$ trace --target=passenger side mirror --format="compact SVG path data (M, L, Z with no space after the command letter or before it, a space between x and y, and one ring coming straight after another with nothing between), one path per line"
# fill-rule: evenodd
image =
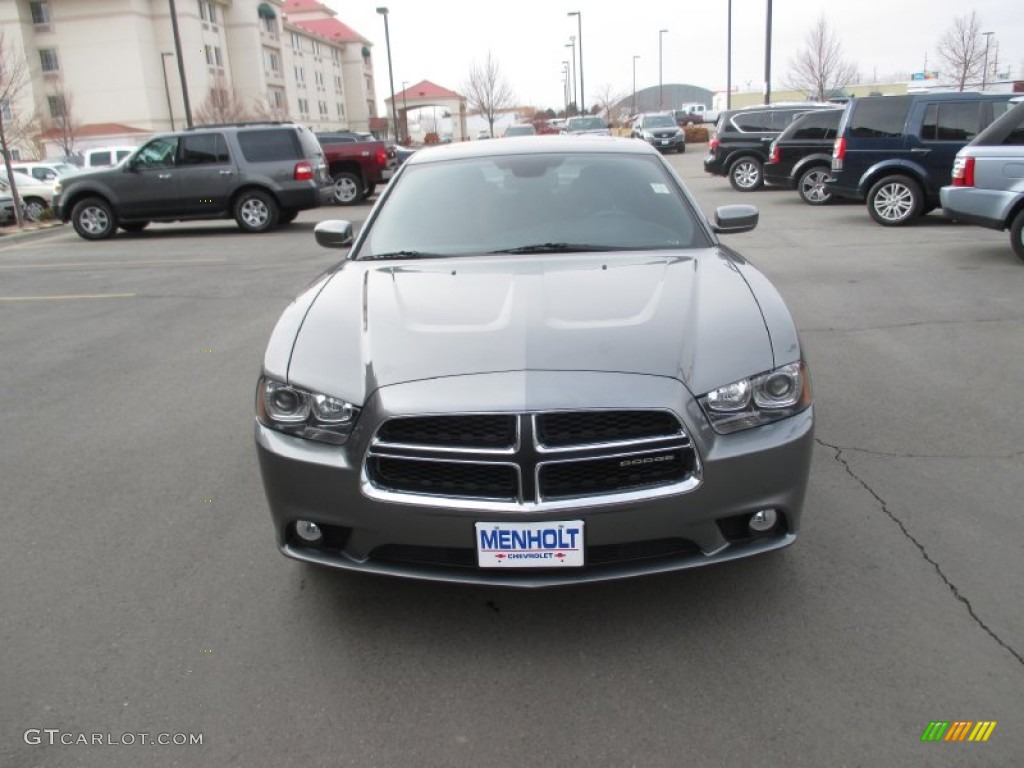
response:
M326 220L317 224L314 229L314 235L317 242L320 246L330 248L342 248L349 247L354 241L353 228L351 222L344 220Z
M736 234L751 231L757 226L759 219L759 211L755 206L743 204L738 204L718 207L715 211L715 219L712 229L718 234Z

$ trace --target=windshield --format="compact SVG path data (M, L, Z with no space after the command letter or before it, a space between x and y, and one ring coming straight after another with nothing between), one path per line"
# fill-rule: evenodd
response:
M710 245L691 208L659 158L637 154L579 153L566 154L544 153L455 160L408 166L394 185L353 259L452 256L514 250L529 252L673 249Z
M678 127L673 117L666 115L655 115L645 117L643 123L643 128L671 128Z
M568 120L567 127L569 131L575 131L601 129L606 129L607 125L603 119L598 117L580 117L578 118L571 118Z

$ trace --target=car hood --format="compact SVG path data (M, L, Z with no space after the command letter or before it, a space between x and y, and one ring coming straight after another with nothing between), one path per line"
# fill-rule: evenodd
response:
M299 310L284 313L264 364L269 373L283 368L270 350L291 350L286 374L291 383L361 403L379 387L416 380L494 372L531 370L624 372L680 379L695 395L773 367L772 345L758 304L732 255L720 248L683 251L450 259L395 263L348 261L331 279L321 282L297 331Z

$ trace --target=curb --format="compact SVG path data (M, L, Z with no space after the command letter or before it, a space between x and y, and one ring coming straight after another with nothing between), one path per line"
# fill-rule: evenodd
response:
M33 239L64 230L64 225L62 222L53 222L40 225L36 225L29 229L21 230L17 229L16 226L0 228L0 246L8 245L16 241Z

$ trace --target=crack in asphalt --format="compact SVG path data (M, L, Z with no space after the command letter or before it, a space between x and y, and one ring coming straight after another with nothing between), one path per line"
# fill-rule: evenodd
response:
M962 453L952 454L925 454L883 451L856 447L832 445L819 441L822 445L838 451L861 453L866 455L891 458L972 460L976 459L985 460L1012 460L1024 458L1024 450L1005 454L966 454Z
M913 536L905 525L889 508L886 502L868 483L855 473L843 455L845 449L828 443L816 437L815 442L835 452L835 460L842 465L848 475L864 488L877 502L884 514L897 525L902 533L919 551L924 560L930 564L958 601L962 603L975 623L997 643L1012 655L1024 667L1024 655L1006 642L978 616L970 602L947 576L936 560L932 558L922 543Z
M838 327L810 328L800 328L799 333L856 333L883 330L891 330L929 326L982 324L989 323L1013 323L1024 322L1024 317L1004 317L1000 318L948 319L925 320L905 323L884 324L871 326L846 328Z

